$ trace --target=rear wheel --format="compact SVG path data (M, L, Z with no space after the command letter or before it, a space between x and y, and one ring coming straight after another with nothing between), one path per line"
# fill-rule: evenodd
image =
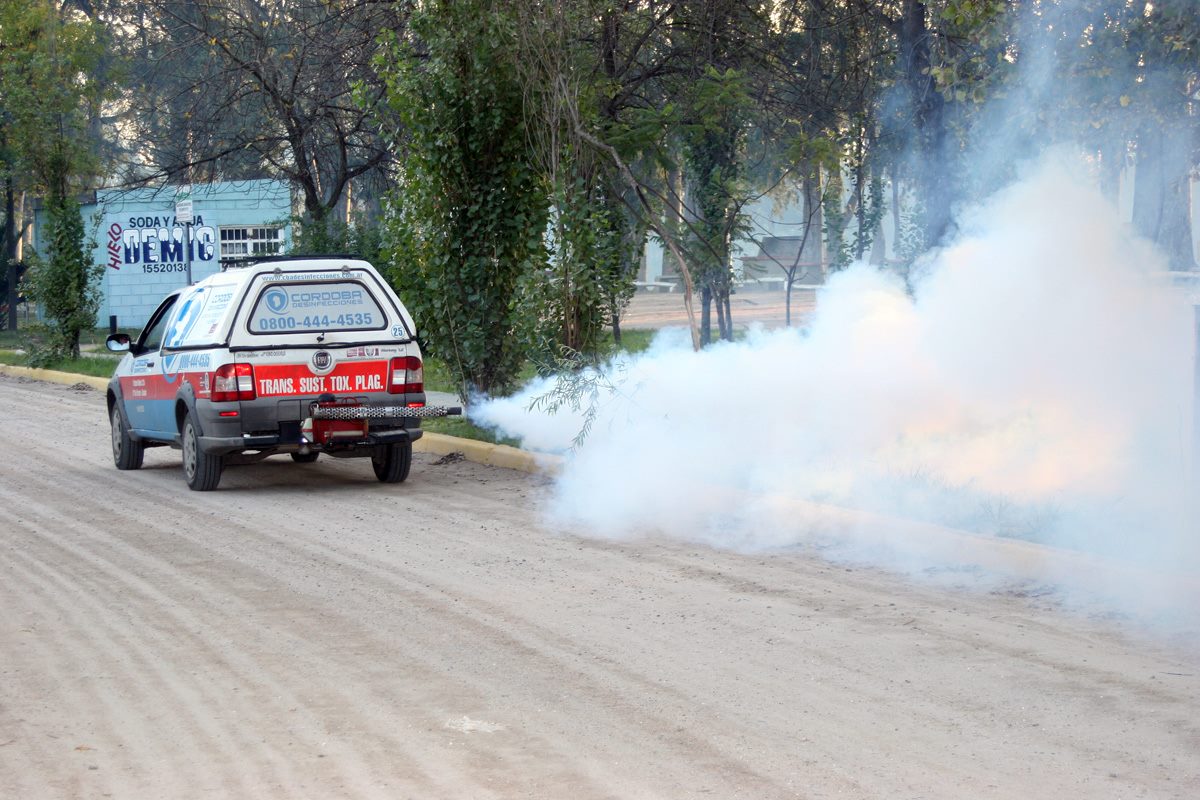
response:
M198 429L193 418L193 414L189 411L185 418L182 433L183 467L186 481L190 489L198 491L209 491L216 488L220 480L223 465L221 457L205 453L200 447L198 440Z
M132 440L126 428L119 407L114 404L110 412L110 419L112 431L112 444L114 463L119 470L135 470L140 468L143 463L145 447L144 442Z
M403 482L408 476L410 470L412 455L412 441L399 442L377 447L372 458L372 464L377 478L383 483L396 483Z
M304 463L304 464L316 462L320 452L313 451L312 452L304 453L294 452L290 454L293 461L297 463Z

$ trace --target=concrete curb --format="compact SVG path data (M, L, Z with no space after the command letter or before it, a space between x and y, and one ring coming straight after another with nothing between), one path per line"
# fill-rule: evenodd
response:
M476 463L537 474L556 474L561 470L562 458L554 455L533 453L509 446L456 437L433 432L426 432L414 445L414 451L445 455L457 452L462 453L466 459Z
M25 377L36 380L67 385L72 385L83 383L101 391L107 390L108 379L100 377L51 370L4 364L0 364L0 374L5 374L16 377Z
M462 454L467 460L485 465L516 470L536 474L556 474L561 468L561 458L553 455L532 453L517 448L430 432L426 432L414 445L414 451L445 455L457 452ZM0 374L66 385L86 384L100 391L106 391L109 379L65 372L12 365L0 364Z

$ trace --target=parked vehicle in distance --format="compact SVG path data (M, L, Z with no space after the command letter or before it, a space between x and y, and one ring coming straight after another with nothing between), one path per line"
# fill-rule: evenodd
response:
M404 481L410 472L413 442L421 437L421 418L461 413L461 409L425 406L423 364L413 319L371 263L352 257L270 257L216 274L166 296L135 341L121 332L108 337L107 349L125 353L108 385L107 396L114 462L121 471L141 468L146 447L169 445L182 449L184 477L191 490L215 490L225 465L252 462L281 453L300 463L314 462L322 452L334 457L369 457L378 480L389 484Z

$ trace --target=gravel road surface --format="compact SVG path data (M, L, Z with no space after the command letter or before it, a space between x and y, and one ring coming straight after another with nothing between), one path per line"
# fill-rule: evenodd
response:
M831 566L813 555L746 556L642 537L623 543L592 540L541 525L537 509L546 479L420 454L407 484L382 486L365 461L327 459L301 467L280 459L229 469L216 493L189 493L182 480L177 450L151 449L140 473L113 469L101 393L0 376L0 797L7 798L730 798L1200 798L1200 660L1193 642L1143 637L1113 621L1066 614L1035 598L919 587L882 572Z

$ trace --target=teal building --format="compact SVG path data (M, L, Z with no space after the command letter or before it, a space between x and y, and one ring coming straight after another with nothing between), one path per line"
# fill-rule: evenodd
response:
M102 286L103 296L96 325L105 326L113 315L121 328L140 328L167 293L186 284L189 265L193 283L239 261L285 251L290 246L292 203L289 184L275 180L248 180L184 186L96 191L94 200L82 205L85 235L93 243L95 264L105 264ZM177 201L191 200L192 220L190 225L176 217ZM36 213L35 244L39 252L46 252L40 237L44 227L44 208Z

